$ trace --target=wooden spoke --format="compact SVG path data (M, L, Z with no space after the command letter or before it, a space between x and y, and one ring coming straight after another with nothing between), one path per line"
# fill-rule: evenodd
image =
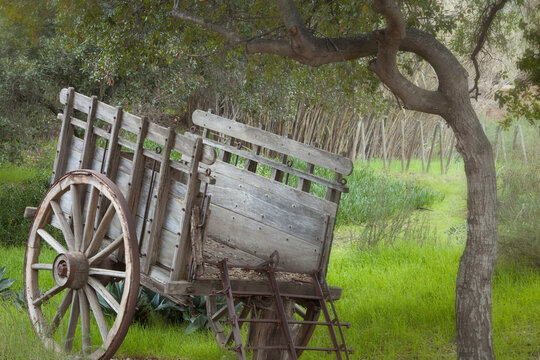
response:
M44 293L33 301L32 304L35 306L39 306L44 302L48 300L55 295L64 289L65 288L60 286L56 285L55 286Z
M71 304L71 310L65 340L64 349L68 352L70 352L72 348L76 328L79 315L79 310L78 291L74 289Z
M58 253L67 253L67 250L56 240L55 240L53 236L48 233L45 229L39 229L38 228L37 233L46 242Z
M73 294L72 295L73 290L72 289L68 289L53 318L51 323L50 330L50 336L52 336L56 331L68 308L71 303Z
M89 304L86 296L84 290L78 290L79 298L79 302L81 322L82 345L83 349L83 353L86 355L90 353L91 340L90 337L90 315Z
M52 264L51 264L35 263L37 264L32 264L32 266L31 266L33 270L52 270Z
M108 208L97 229L94 235L90 244L86 250L85 253L86 256L93 256L97 252L115 214L115 209L113 203L111 203Z
M122 235L121 233L114 241L108 245L98 253L89 259L89 265L91 266L103 260L118 248L122 243L124 239L123 233Z
M101 335L103 341L104 343L108 335L108 329L107 324L97 297L95 292L90 286L86 285L84 287L84 291L86 295L93 313Z
M70 352L70 357L93 360L112 358L125 336L135 310L139 284L139 256L134 223L129 206L118 186L101 173L83 169L73 171L59 178L45 195L39 207L45 210L36 212L29 234L25 257L25 295L31 325L46 346L51 347L60 353ZM121 279L125 281L122 297L124 301L116 300L112 293L103 285L107 279ZM40 259L43 253L52 249L68 259L58 259L58 271L54 262ZM56 283L45 288L46 292L41 295L42 278L46 271L50 271ZM115 227L115 240L106 238L113 221L120 226ZM112 269L108 257L118 254L119 266ZM110 316L106 317L101 306L106 304L112 309ZM47 231L50 224L63 232ZM99 211L100 198L104 200L103 212ZM61 261L66 261L68 266L65 275Z
M75 251L81 251L82 244L83 226L81 210L80 201L81 199L78 187L74 184L70 185L70 189L72 201L73 231L74 231L75 245Z
M83 242L82 246L81 251L85 252L92 239L94 232L94 225L97 207L98 202L99 198L99 191L97 187L92 187L90 194L89 202L87 208L87 214L84 229Z
M126 273L122 271L111 270L107 269L97 268L90 268L89 271L89 275L92 276L97 276L95 275L102 276L108 276L118 278L124 278L126 277Z
M99 281L91 277L88 278L88 283L111 307L114 311L118 314L120 310L120 305L108 291L103 284Z
M57 201L52 200L50 203L54 213L60 224L63 235L68 247L69 251L75 251L75 243L74 236L69 223L65 216L65 215Z

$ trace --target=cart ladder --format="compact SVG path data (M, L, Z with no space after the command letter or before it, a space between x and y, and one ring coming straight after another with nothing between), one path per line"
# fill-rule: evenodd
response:
M275 276L280 255L276 251L271 255L269 260L255 267L231 265L227 265L227 258L216 264L220 271L223 290L215 291L216 295L224 295L226 299L226 305L229 313L228 322L232 327L231 334L236 346L228 349L237 352L239 360L246 360L246 350L264 350L287 351L291 360L296 360L299 352L308 351L317 351L334 352L338 360L347 359L354 350L346 346L342 327L350 327L350 323L340 322L323 272L315 272L308 274L312 277L315 295L298 295L281 293ZM243 342L240 330L240 325L245 322L272 323L279 324L286 345L270 346L249 346ZM234 299L234 295L243 297L256 296L267 296L273 298L273 302L278 319L257 319L243 318L236 315ZM271 291L266 293L243 291L233 291L228 270L233 268L239 268L264 273L267 277ZM329 332L329 336L332 343L332 347L318 347L296 346L289 325L303 325L327 326ZM282 298L291 298L317 301L323 314L325 321L305 321L291 319L287 316ZM330 303L330 312L326 303Z

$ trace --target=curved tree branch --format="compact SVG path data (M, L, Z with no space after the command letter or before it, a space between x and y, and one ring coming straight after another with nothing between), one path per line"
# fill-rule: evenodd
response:
M508 0L501 0L498 2L494 3L487 6L482 13L480 26L477 30L477 42L475 47L470 57L473 63L475 70L475 75L473 87L470 89L469 93L473 93L472 97L477 101L479 94L478 82L480 78L480 71L477 57L484 45L487 39L489 29L491 25L494 20L497 13L504 7Z
M245 43L247 39L246 39L235 32L221 25L212 22L201 17L186 13L180 10L179 6L180 0L175 0L171 15L176 18L185 21L195 24L199 25L219 34L228 40L233 41L239 43Z

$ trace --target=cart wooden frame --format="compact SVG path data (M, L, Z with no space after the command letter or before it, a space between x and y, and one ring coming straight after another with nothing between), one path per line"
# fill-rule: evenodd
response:
M118 348L126 333L133 314L139 283L179 303L188 295L208 295L209 322L219 342L225 346L230 339L218 321L227 311L216 306L216 291L224 289L216 265L222 259L239 266L255 266L265 261L276 249L280 255L279 270L284 273L326 272L333 238L333 232L341 193L348 191L343 175L352 173L352 163L349 159L203 111L194 111L193 120L199 133L181 134L115 107L78 93L71 88L61 90L60 99L65 111L58 115L62 124L53 170L52 186L37 209L27 208L27 216L33 216L25 260L25 294L32 325L46 345L59 351L72 351L94 359L109 359ZM309 282L285 276L277 279L281 293L314 296L316 291ZM269 291L268 281L239 274L230 281L234 289L263 293ZM304 318L316 320L321 309L301 301L292 304ZM121 279L125 282L119 300L110 294L105 285ZM310 325L297 330L297 340L306 346L313 331ZM333 287L329 290L334 299L341 297L341 289ZM112 317L102 313L103 303L112 310ZM248 303L249 297L237 299Z

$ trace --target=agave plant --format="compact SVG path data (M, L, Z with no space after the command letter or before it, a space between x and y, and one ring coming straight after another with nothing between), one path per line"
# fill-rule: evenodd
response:
M3 265L0 269L0 297L4 299L8 299L12 298L13 294L12 290L10 289L12 285L15 281L14 279L4 278L5 273L7 268Z

